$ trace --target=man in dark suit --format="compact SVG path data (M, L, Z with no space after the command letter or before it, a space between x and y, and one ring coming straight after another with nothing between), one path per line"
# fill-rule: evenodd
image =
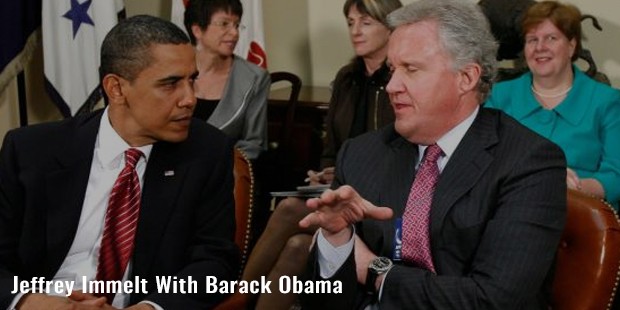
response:
M311 308L323 305L341 309L362 308L375 303L382 309L546 309L549 303L552 266L566 216L565 159L557 146L522 126L501 112L481 107L494 76L496 47L484 17L475 4L458 0L420 0L390 14L388 19L394 28L388 46L388 60L392 69L392 77L387 87L396 116L395 124L346 142L339 154L334 186L320 197L308 200L306 205L316 211L299 222L302 227L317 225L321 227L317 234L309 276L315 280L322 278L343 281L343 294L304 295L303 304ZM423 154L433 148L439 159L422 160ZM416 183L429 184L432 168L436 171L433 185L417 187ZM428 222L416 231L406 230L424 221ZM412 236L418 243L405 242L405 235ZM426 204L423 198L425 193L430 194ZM406 215L417 212L416 218Z
M59 122L32 126L11 131L6 135L0 155L0 309L69 309L124 308L131 305L130 309L200 309L213 307L223 296L205 293L205 276L214 276L219 280L233 280L238 269L238 251L233 241L234 215L232 162L232 144L220 130L191 118L196 101L193 90L193 81L196 74L194 51L185 34L172 23L150 16L135 16L120 23L111 30L102 44L100 74L108 105L105 110ZM112 203L112 187L126 161L124 155L127 148L140 151L135 170L139 180L139 207L132 254L121 279L132 282L145 280L145 285L134 283L133 291L122 291L109 300L84 292L74 292L69 298L44 294L42 290L16 291L14 283L43 277L47 280L66 281L76 284L74 290L82 289L82 283L98 279L104 224L108 202ZM156 277L173 276L188 283L195 280L197 288L185 285L186 294L158 292Z

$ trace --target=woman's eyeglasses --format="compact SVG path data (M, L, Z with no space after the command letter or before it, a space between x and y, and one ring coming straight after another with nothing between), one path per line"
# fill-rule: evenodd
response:
M229 21L214 21L210 23L210 25L214 25L219 27L226 31L229 31L233 29L233 28L239 31L243 31L246 27L245 26L240 24L240 23Z

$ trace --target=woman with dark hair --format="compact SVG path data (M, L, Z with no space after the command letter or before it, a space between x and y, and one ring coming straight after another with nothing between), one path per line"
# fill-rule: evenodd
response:
M270 84L269 75L265 70L233 54L240 33L245 27L239 23L244 10L239 0L191 0L185 12L184 24L196 49L196 64L199 73L195 83L195 92L198 102L193 115L202 119L220 129L237 142L236 146L245 152L250 159L256 159L262 150L266 150L267 138L267 100Z
M524 16L522 23L522 29L525 40L524 55L530 71L516 79L499 83L494 86L486 106L503 110L526 126L559 145L564 150L567 161L567 187L607 199L617 210L620 199L620 144L616 142L620 134L620 91L602 83L593 80L573 65L581 48L581 13L575 6L554 1L542 1L531 6Z
M329 184L333 177L335 156L344 141L369 131L378 129L394 121L394 114L385 89L390 77L389 69L385 62L387 55L387 44L391 31L387 25L387 14L403 5L399 0L347 0L344 5L343 12L347 22L350 38L356 55L350 63L340 69L333 84L333 90L327 118L327 144L323 155L321 172L308 171L308 179L312 185ZM255 309L289 309L296 299L295 294L282 294L276 287L281 276L291 276L300 275L305 268L312 236L316 229L301 230L297 223L309 212L303 200L296 198L287 198L279 203L269 220L265 230L259 239L250 256L242 277L243 280L256 280L263 276L272 281L272 293L259 295ZM251 298L247 295L235 294L232 299Z

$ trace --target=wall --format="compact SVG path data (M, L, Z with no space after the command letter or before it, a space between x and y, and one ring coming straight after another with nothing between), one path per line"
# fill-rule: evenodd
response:
M580 0L571 0L566 2L575 4L585 14L590 14L596 16L603 30L601 33L597 30L588 22L584 22L582 25L585 36L585 40L582 45L591 51L600 71L606 73L610 79L613 86L620 89L620 21L618 18L618 12L620 12L620 1L614 0L600 0L596 1Z
M268 55L268 66L271 71L285 70L298 74L305 85L328 86L339 68L350 60L353 54L342 9L345 0L263 0L263 7L266 47ZM607 73L614 87L620 87L620 22L615 15L620 11L620 0L566 0L576 5L585 13L592 14L598 18L603 30L599 32L587 22L582 25L587 39L583 45L590 50L601 71ZM61 118L59 114L43 90L42 62L40 49L27 70L28 84L28 106L30 123L34 123ZM0 95L0 140L8 129L19 126L16 89L14 85ZM149 14L168 18L170 13L170 0L126 0L126 9L129 16L137 14ZM405 5L415 0L402 0Z
M335 76L337 70L354 55L348 38L345 20L342 11L344 0L312 0L308 3L311 57L309 61L311 65L311 85L327 86ZM586 39L583 44L585 48L590 49L600 71L606 73L610 79L612 84L616 88L620 87L620 21L617 17L617 12L620 12L620 1L614 0L568 0L564 2L574 4L585 14L590 14L597 17L604 31L600 32L588 22L584 22L582 26ZM267 33L267 36L278 36L287 28L279 27L274 27L279 32ZM414 2L414 0L401 0L405 5ZM578 62L579 67L585 68L584 63ZM266 16L266 20L270 19Z
M268 67L270 71L290 71L299 75L303 83L309 85L311 84L312 70L310 49L309 24L309 9L310 3L317 0L263 0L264 30L265 28L265 47L268 54Z

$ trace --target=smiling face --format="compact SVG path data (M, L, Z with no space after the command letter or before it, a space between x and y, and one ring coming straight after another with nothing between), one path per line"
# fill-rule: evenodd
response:
M572 63L571 58L575 51L576 43L575 39L569 40L548 18L526 33L525 38L525 42L524 53L528 66L535 77L557 77L569 73Z
M398 133L410 142L427 145L434 143L452 128L472 113L477 106L476 95L473 90L479 77L474 69L473 75L468 75L458 70L454 70L452 58L439 42L437 21L421 21L397 27L393 32L390 38L388 48L388 61L392 70L392 76L386 88L390 98L396 117L395 128Z
M153 44L149 49L150 65L138 73L132 82L118 75L110 74L104 77L103 84L110 101L110 120L113 127L126 142L133 146L140 146L158 141L179 142L187 138L191 117L197 100L194 95L193 84L196 71L193 47L189 44Z
M238 16L222 10L214 13L211 17L210 22L203 31L198 25L192 25L192 32L195 37L198 48L223 57L231 57L239 39L239 29L240 17Z
M381 54L385 57L390 31L386 26L368 15L359 12L356 5L353 5L349 10L347 17L347 23L348 25L350 38L354 49L357 56L366 57L372 57Z

